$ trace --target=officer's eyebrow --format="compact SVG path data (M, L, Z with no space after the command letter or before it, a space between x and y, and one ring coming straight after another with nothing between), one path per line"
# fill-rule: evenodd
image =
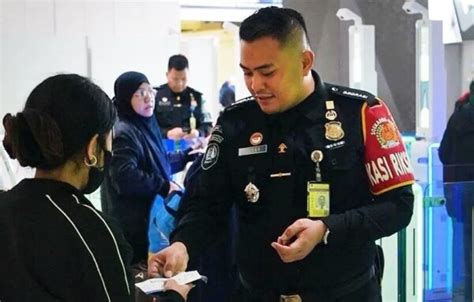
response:
M258 66L255 68L254 69L254 70L258 70L267 69L275 66L273 65L275 64L271 64L271 63L269 64L265 64ZM241 64L239 64L242 69L251 70L251 69L245 66L240 63Z

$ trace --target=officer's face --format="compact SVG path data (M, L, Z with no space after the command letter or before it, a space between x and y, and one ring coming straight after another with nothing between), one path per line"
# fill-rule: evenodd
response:
M241 41L241 60L240 65L243 71L246 85L251 94L255 97L262 111L268 114L272 114L285 111L293 107L304 99L303 82L304 74L307 74L308 70L303 61L302 49L290 45L283 48L278 41L270 37L264 37L251 42L245 41Z
M166 73L166 74L168 82L168 85L172 91L176 93L180 93L186 89L187 79L187 74L188 70L187 68L183 70L179 71L173 68Z
M153 115L154 111L155 102L155 98L156 92L150 85L146 83L142 83L132 96L131 105L134 111L141 116L145 117L149 117Z

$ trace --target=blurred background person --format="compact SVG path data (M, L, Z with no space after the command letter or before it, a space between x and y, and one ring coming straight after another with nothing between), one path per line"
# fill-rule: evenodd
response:
M225 108L229 106L235 102L235 85L229 80L224 82L220 88L219 93L219 102L223 108Z
M170 57L168 63L168 70L166 73L167 83L157 87L155 114L157 120L163 137L174 141L178 141L182 140L189 141L198 137L207 137L212 127L212 122L210 113L205 110L205 101L202 96L202 93L192 88L187 86L188 72L189 64L187 59L184 55L178 54ZM183 143L182 147L187 145Z
M470 101L470 97L473 95L472 90L472 88L470 88L470 91L468 91L463 94L456 100L455 105L455 110L456 110L462 107L462 105L469 102ZM471 87L472 85L472 80L471 82Z
M111 146L111 130L116 117L116 111L111 101L101 89L86 78L72 74L61 74L46 79L31 92L22 111L14 115L7 114L3 120L6 133L3 143L10 157L17 159L21 165L36 168L34 178L23 180L9 191L0 194L0 287L0 301L130 301L132 285L126 268L131 258L131 250L118 227L97 211L84 195L92 192L98 188L109 165Z
M446 209L453 222L453 248L456 255L463 254L465 257L453 257L453 291L454 301L472 301L472 217L471 211L474 204L474 81L470 82L470 91L457 100L455 109L449 120L440 145L439 152L440 159L443 164L443 172L444 192L446 199Z
M167 152L162 142L160 131L153 113L155 102L155 92L150 85L146 76L138 72L130 71L119 76L114 84L115 102L118 112L119 120L114 129L114 136L112 146L113 154L110 170L106 177L102 191L102 203L104 212L109 214L118 220L124 232L125 237L133 249L133 255L132 264L134 268L134 276L143 277L142 271L146 269L148 246L147 232L150 209L156 194L165 197L174 190L181 190L181 187L171 180L171 174L182 170L187 162L193 160L194 156L189 154L192 148L183 151Z

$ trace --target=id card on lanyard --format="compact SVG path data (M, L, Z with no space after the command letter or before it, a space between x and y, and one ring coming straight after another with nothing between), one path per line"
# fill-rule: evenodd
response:
M319 164L322 160L323 154L320 150L316 150L311 153L311 158L315 165L315 180L309 181L307 183L307 210L309 218L317 218L329 216L330 212L330 187L328 183L322 183L321 173L320 169Z
M329 215L330 211L330 189L329 184L325 183L321 183L314 181L308 181L307 184L307 205L308 217L312 218L325 217Z

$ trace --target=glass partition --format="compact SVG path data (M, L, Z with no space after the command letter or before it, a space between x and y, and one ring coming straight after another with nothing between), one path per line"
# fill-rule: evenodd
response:
M428 183L421 184L423 189L424 261L424 288L423 301L472 301L472 220L474 201L474 165L469 164L453 165L442 165L438 160L432 160L429 169Z

